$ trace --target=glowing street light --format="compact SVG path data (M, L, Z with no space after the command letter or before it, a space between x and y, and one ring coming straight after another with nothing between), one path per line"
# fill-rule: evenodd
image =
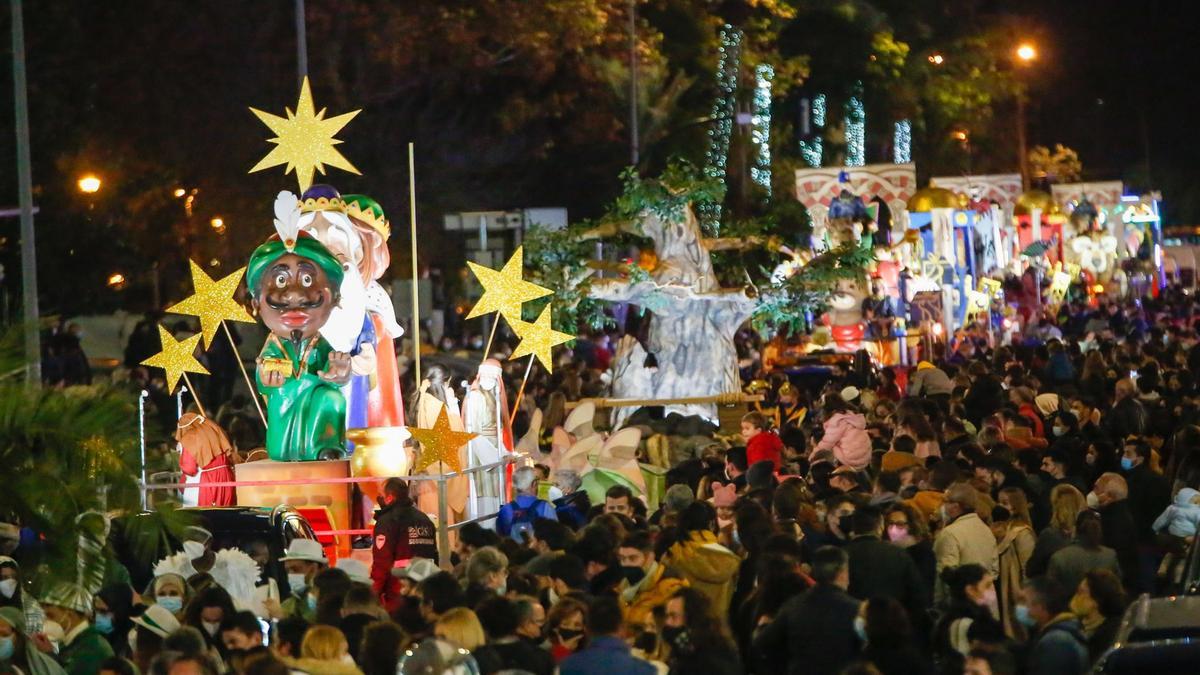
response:
M953 139L964 143L968 141L969 137L968 132L962 129L953 131L951 135Z
M1017 48L1015 53L1018 59L1023 62L1028 63L1036 59L1037 57L1037 49L1030 43L1022 43Z
M79 179L77 183L79 190L84 193L91 194L97 193L101 186L101 179L92 174L87 174Z
M126 279L122 273L117 272L110 275L107 280L107 284L110 288L119 289L125 285Z
M186 193L186 189L182 188L176 188L173 193L174 197L178 198L182 198Z
M929 62L935 66L939 66L943 64L945 60L943 56L939 53L935 53L927 57Z

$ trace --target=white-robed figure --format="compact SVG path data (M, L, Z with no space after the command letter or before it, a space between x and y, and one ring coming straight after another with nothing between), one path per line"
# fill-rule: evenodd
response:
M230 594L237 608L251 611L261 617L267 617L267 611L257 599L255 589L260 576L260 567L248 554L236 549L212 550L212 534L202 527L190 526L185 529L182 542L183 550L167 557L157 563L153 571L156 578L166 574L175 574L186 580L201 572L210 574L215 582Z
M494 359L486 359L478 368L476 376L463 401L463 425L467 432L478 434L469 444L469 467L475 467L494 463L513 450L513 441L509 419L507 398L502 378L502 368L500 362ZM498 512L500 504L508 500L499 491L500 475L495 469L471 474L468 508L468 517L473 518ZM489 521L485 526L492 527L494 523Z

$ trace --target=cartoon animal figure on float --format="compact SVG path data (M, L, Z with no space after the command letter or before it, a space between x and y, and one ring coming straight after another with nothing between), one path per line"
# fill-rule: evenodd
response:
M276 461L336 459L346 456L346 400L341 389L351 378L351 354L336 349L320 332L339 302L344 270L338 258L316 238L298 229L298 208L275 222L278 233L254 250L247 269L247 285L255 308L270 332L258 359L256 374L258 392L266 398L268 421L266 447L269 458Z
M188 412L178 420L175 435L179 457L180 468L188 484L196 484L196 488L185 488L182 502L187 506L214 507L232 506L236 504L236 493L233 487L206 487L206 484L231 482L235 480L232 466L240 461L225 432L216 424L202 415Z
M478 434L469 444L469 467L475 467L496 463L513 448L513 437L509 419L507 398L502 378L502 367L499 361L489 358L482 362L463 402L462 419L466 432ZM494 471L475 472L471 475L468 514L471 518L498 512L502 496L499 491Z
M320 333L335 349L351 354L352 376L343 391L347 401L347 428L404 427L404 414L393 340L404 333L396 321L390 297L378 282L390 262L386 241L390 233L390 226L380 206L373 199L360 195L341 196L331 185L313 185L299 199L299 229L312 235L337 257L345 272L339 290L341 301ZM277 217L292 208L290 201L296 199L289 193L281 193L277 200Z

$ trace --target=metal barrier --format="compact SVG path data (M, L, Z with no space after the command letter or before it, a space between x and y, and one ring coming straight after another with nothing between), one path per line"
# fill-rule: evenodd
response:
M453 478L500 469L492 474L496 480L497 493L504 504L507 500L508 492L507 466L528 460L526 453L509 453L497 462L438 475L426 474L399 476L409 482L436 481L438 493L438 541L439 565L444 569L450 569L449 531L461 528L468 523L483 522L495 519L499 512L482 515L457 523L446 525L449 516L447 502L447 481ZM227 481L206 483L205 487L235 487L329 484L351 484L381 482L388 477L348 477L305 480L256 481ZM143 463L143 477L139 484L144 509L148 503L148 493L153 490L183 490L189 488L198 488L199 484L177 483L151 483L146 481ZM372 530L328 530L314 533L318 535L349 536L372 534Z

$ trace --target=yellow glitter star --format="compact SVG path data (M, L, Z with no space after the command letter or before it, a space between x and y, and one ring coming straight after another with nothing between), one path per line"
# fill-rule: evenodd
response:
M194 294L167 309L171 313L195 315L199 318L205 349L210 348L223 320L228 320L251 323L256 322L244 308L232 298L245 271L245 267L223 278L219 281L214 281L195 261L190 261L192 278L194 286Z
M333 138L360 110L325 119L325 108L316 113L307 76L303 81L295 112L286 108L287 119L252 108L249 109L277 135L268 141L278 145L249 171L252 172L284 164L286 173L296 171L301 193L311 186L315 169L325 175L324 164L362 175L334 146L343 142Z
M521 305L525 302L552 294L551 290L526 281L522 278L523 270L523 247L519 246L500 272L468 260L468 265L485 291L466 318L470 319L498 311L510 324L521 319Z
M181 377L187 372L208 375L209 371L195 358L195 349L202 336L198 334L177 342L170 332L160 324L158 328L162 347L162 351L143 361L140 365L162 368L165 372L169 392L173 393Z
M548 372L552 372L553 365L552 352L553 347L573 340L575 336L553 330L551 324L551 307L549 303L534 322L510 321L511 328L521 340L509 358L514 359L527 355L532 354L541 362Z
M428 430L414 427L407 427L413 438L422 445L414 472L423 472L427 467L436 462L444 463L453 472L459 472L462 468L459 461L459 449L479 434L455 431L450 428L447 407L443 404L433 428Z

